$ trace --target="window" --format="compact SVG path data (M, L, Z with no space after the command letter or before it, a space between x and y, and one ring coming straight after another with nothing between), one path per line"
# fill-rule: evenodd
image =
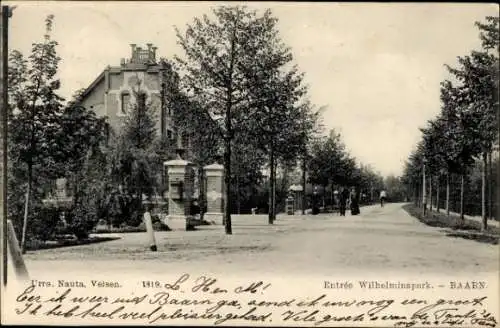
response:
M129 108L130 102L130 94L127 92L123 92L121 96L121 114L126 114Z
M171 130L167 130L167 136L168 140L173 140L173 132Z

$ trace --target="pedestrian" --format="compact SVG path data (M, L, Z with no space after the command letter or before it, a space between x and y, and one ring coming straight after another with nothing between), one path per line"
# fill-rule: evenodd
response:
M356 215L360 214L359 203L359 194L356 189L356 188L353 187L351 190L350 197L350 203L351 215Z
M349 199L349 193L347 189L348 188L342 188L339 198L339 204L340 216L345 216L347 203Z
M380 193L380 201L381 207L383 207L387 197L387 194L385 190L382 190Z
M191 204L190 213L191 215L196 216L201 214L201 208L197 200L193 200Z

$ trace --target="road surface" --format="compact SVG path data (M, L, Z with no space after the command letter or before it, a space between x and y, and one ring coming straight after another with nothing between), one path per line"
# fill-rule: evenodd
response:
M88 272L103 274L130 273L145 273L160 274L164 272L186 271L219 274L285 274L304 275L363 274L381 274L444 275L460 273L477 275L482 274L490 275L498 272L499 246L448 236L447 229L426 226L402 210L402 204L388 204L384 207L374 206L362 208L361 215L341 217L336 214L305 215L280 215L274 225L268 225L266 215L249 215L233 216L233 235L225 235L222 226L201 227L198 231L155 232L159 252L149 252L146 233L132 233L115 235L121 239L88 245L27 252L25 259L30 274L84 274Z

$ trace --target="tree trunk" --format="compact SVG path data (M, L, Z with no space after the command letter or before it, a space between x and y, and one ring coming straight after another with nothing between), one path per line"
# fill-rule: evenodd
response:
M493 207L493 178L492 157L492 153L490 150L488 158L489 175L488 184L488 216L491 220L492 219L494 218Z
M276 201L276 186L277 182L276 179L277 165L276 160L275 158L274 173L274 177L272 185L273 206L273 223L276 219L276 206L277 208Z
M423 170L422 187L422 213L425 218L426 212L426 201L427 203L426 196L426 186L425 163L423 166Z
M240 214L241 214L240 197L240 190L239 173L239 169L238 167L238 171L236 175L236 195L237 209L237 213Z
M448 217L450 214L449 202L450 198L450 174L451 173L447 172L446 181L446 213Z
M487 163L487 153L485 152L484 151L482 155L483 159L482 175L481 192L481 206L482 212L481 210L482 216L482 230L486 230L487 228L487 224L486 203L486 185Z
M139 210L141 214L142 215L144 211L143 204L142 193L143 195L143 189L141 183L143 181L137 181L139 186L138 190L137 191L136 197L138 198L138 204Z
M225 193L223 222L225 226L225 230L226 234L232 234L231 215L231 195L230 191L231 177L231 141L229 137L230 136L226 136L225 144L224 161L225 172L224 179L224 191ZM226 126L230 125L230 116L227 116L226 121ZM227 130L229 135L229 130Z
M235 54L235 43L236 39L235 30L233 26L230 50L231 55L228 72L229 72L229 79L227 82L225 109L225 133L224 140L225 144L224 159L224 166L225 170L224 181L224 189L225 193L224 208L223 222L225 226L225 230L226 234L232 234L231 209L231 155L231 142L233 138L233 133L231 121L232 119L231 113L233 102L233 78Z
M303 189L302 194L302 215L305 215L306 201L306 160L305 155L303 160L302 167L302 185Z
M269 177L268 192L268 224L273 224L272 215L272 204L273 200L272 193L272 181L271 177Z
M417 184L417 203L419 208L422 207L422 199L421 188L421 184Z
M331 187L331 209L332 213L333 213L335 206L335 202L334 189L334 185L332 182Z
M463 172L461 175L461 179L460 198L460 216L461 224L463 224L464 218L464 210L463 212L464 206L464 183L465 175Z
M326 191L326 189L327 185L325 185L323 186L323 190L322 201L323 211L325 211L326 205L325 197Z
M272 146L271 145L270 156L270 177L269 202L268 219L268 223L272 225L275 219L274 215L275 207L275 165L274 150Z
M21 242L21 253L24 254L26 253L26 240L28 221L29 209L29 205L31 196L32 182L32 165L28 163L28 176L27 187L25 197L25 204L24 213L23 224Z
M437 185L436 186L436 210L439 214L440 210L440 182L439 175L436 181Z
M73 200L73 206L76 206L78 202L78 181L81 181L80 177L78 173L76 173L71 177L73 177L72 181L71 181L73 189L73 196L72 194Z
M281 195L282 202L281 200L280 205L281 205L283 205L283 195L285 199L285 208L286 206L286 199L288 195L287 189L288 181L288 167L286 166L284 166L283 171L283 177L281 181L281 187L280 185L279 195ZM280 206L280 210L283 208ZM275 165L278 166L278 165L279 164Z
M419 198L418 187L417 185L414 189L414 202L416 207L420 206L419 205L419 201L418 203Z
M429 174L429 212L432 212L433 202L433 192L432 183L433 181L432 176L433 175Z
M204 220L204 214L205 214L204 210L206 202L205 197L205 183L204 170L202 165L201 164L198 168L198 183L199 189L198 204L200 208L200 220Z

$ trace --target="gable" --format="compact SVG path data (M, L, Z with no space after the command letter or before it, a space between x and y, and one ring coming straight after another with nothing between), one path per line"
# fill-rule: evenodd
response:
M79 104L84 107L90 110L93 110L97 115L101 116L105 116L105 105L104 107L105 99L104 101L105 93L105 87L104 78L102 78L97 80L82 94L81 99Z

